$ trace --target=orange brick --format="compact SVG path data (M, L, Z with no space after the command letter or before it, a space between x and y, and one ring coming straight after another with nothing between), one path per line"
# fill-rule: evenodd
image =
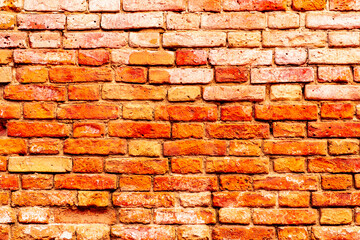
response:
M296 104L291 105L255 105L255 118L262 120L317 120L317 114L318 110L316 105L302 104Z
M86 103L81 104L77 104L61 105L58 107L57 116L58 119L116 119L119 117L119 113L120 109L118 105L106 103L92 104Z
M220 12L221 8L221 1L219 0L190 0L189 3L189 10L192 12L194 12L209 11L214 12Z
M66 91L65 87L60 87L40 85L7 85L4 90L4 99L24 101L65 101L67 96L65 95Z
M273 160L274 171L277 172L305 172L306 164L306 159L301 157L284 157L282 158L277 158Z
M164 156L172 156L193 155L210 155L220 156L225 155L226 151L226 142L219 140L178 140L180 141L165 142L163 146L164 150Z
M33 119L51 119L55 118L56 106L57 105L53 103L41 102L33 102L29 103L24 103L24 118Z
M124 67L120 67L116 68L116 81L122 82L133 83L146 83L147 79L147 69L142 67L134 67L126 66Z
M308 192L303 192L305 191L299 192L295 191L291 191L285 192L287 191L282 191L280 192L279 193L279 197L278 202L279 200L279 206L282 207L302 208L309 207L310 205L310 193Z
M321 184L323 189L328 190L346 190L351 188L352 186L353 179L351 175L339 174L335 174L337 175L322 175L321 178Z
M110 196L109 192L99 191L79 191L78 194L78 206L93 207L105 207L109 205L110 203Z
M261 153L261 142L257 140L233 140L235 141L230 141L229 149L229 153L230 155L239 156L259 156Z
M77 138L82 137L100 137L104 136L105 131L105 127L104 124L92 122L81 122L77 123L74 123L73 128L73 137Z
M180 193L179 197L180 199L180 205L184 207L203 207L210 206L211 204L211 193L209 192L201 192L199 193Z
M32 154L58 154L60 151L60 140L56 139L31 139L29 143L29 153Z
M320 172L341 173L345 172L352 173L359 172L360 170L360 163L359 158L353 158L331 157L319 157L317 158L310 158L308 162L308 168L309 172Z
M213 206L216 207L270 207L275 206L276 200L276 196L274 193L264 192L214 192L213 195Z
M59 83L63 83L70 82L70 83L77 82L107 82L112 80L113 76L111 68L103 67L99 68L81 67L56 67L49 70L49 77L51 82Z
M221 190L236 191L241 191L252 190L252 178L248 176L238 175L221 175L220 178L220 188Z
M225 106L221 107L221 120L224 121L251 121L253 113L252 106L245 105L241 105L237 106L235 105L233 106Z
M113 173L132 174L147 174L152 175L163 174L167 172L169 168L167 159L149 158L107 158L105 165L105 171Z
M304 123L289 123L281 122L277 122L273 124L273 133L274 137L306 137L306 124Z
M65 137L69 135L70 133L70 129L68 125L60 123L52 122L9 122L7 127L8 131L8 136L25 137Z
M298 225L315 224L318 216L317 210L313 209L298 209L294 210L280 209L254 209L253 220L254 224L273 225L273 224L288 225Z
M69 139L65 140L64 145L64 153L79 155L86 154L96 154L100 155L119 154L125 154L126 150L126 141L122 139L115 139L111 138L103 139L93 139L84 138L80 139Z
M72 209L60 208L56 208L53 210L54 222L57 223L95 223L110 224L114 224L116 221L116 211L113 209Z
M48 74L48 69L44 67L36 67L32 66L28 67L25 66L23 67L16 68L16 79L18 82L25 83L42 83L47 82L49 78Z
M137 209L129 208L120 208L119 211L119 219L121 223L139 223L148 224L151 222L152 214L151 210L150 209L146 209L136 208Z
M265 138L268 138L270 134L269 125L267 124L258 123L254 124L227 124L216 123L212 124L207 124L206 129L207 134L212 138L239 139Z
M221 208L219 211L219 222L223 223L234 224L234 223L241 224L249 224L251 220L251 214L250 209L240 208Z
M116 189L117 185L116 175L106 175L94 174L90 175L82 174L71 174L69 175L55 175L54 184L55 182L55 188L58 189L70 189L93 190L99 190L112 189Z
M18 175L2 173L0 175L0 188L3 190L18 190L19 188L19 177Z
M109 63L110 57L110 53L106 50L99 49L95 50L79 50L78 63L81 65L100 66L105 64Z
M76 191L64 191L44 190L39 191L17 191L12 193L12 203L16 206L63 206L61 207L68 206L75 206L76 198Z
M102 90L102 98L110 100L161 100L165 99L166 95L166 89L162 86L153 86L131 85L108 84L104 84Z
M360 200L359 199L360 193L359 191L347 192L343 191L331 192L327 191L329 192L316 192L312 193L312 206L321 207L339 207L343 206L346 207L355 206L359 205Z
M34 49L28 49L26 50L15 50L14 53L14 62L16 63L29 64L40 64L44 65L48 64L59 65L71 64L75 64L76 60L76 52L73 50L62 50Z
M292 155L296 156L301 155L326 155L327 151L327 142L322 140L308 140L300 141L296 140L292 141L282 140L274 141L270 140L266 140L265 142L264 140L264 153L266 154L277 155Z
M68 88L68 96L69 100L83 100L92 101L99 100L100 96L100 91L98 86L96 85L69 85Z
M292 5L294 10L305 11L318 10L322 10L325 8L326 4L326 0L293 0L293 5Z
M175 204L175 197L174 193L158 192L141 193L137 192L138 193L120 192L116 192L114 193L113 194L113 202L114 206L127 207L137 207L150 208L169 207L173 207Z
M174 123L172 127L172 137L175 138L203 138L204 134L204 129L203 124L199 123L188 123L190 124L184 123Z
M140 176L135 175L131 176L121 176L119 180L119 187L121 191L150 191L152 183L151 178L150 176Z
M194 158L172 158L171 161L171 171L174 173L186 174L189 173L201 173L202 171L203 160L201 158L197 157L192 157Z
M284 176L259 177L254 177L253 183L254 189L275 190L317 190L318 186L318 181L319 183L318 177L314 176L298 175L286 175Z
M306 228L302 227L282 227L278 228L278 234L279 240L291 240L289 239L296 240L307 240L308 238L308 232Z
M10 50L3 49L5 50L0 50L0 64L6 64L12 62L12 58L13 52Z
M73 172L86 173L98 173L103 172L104 166L104 162L103 158L99 157L77 157L73 159Z
M53 186L53 177L54 176L45 174L37 175L39 174L35 174L33 175L23 175L21 180L23 189L37 190L44 189L51 189Z
M354 115L354 108L352 104L348 103L341 104L339 103L324 103L321 107L321 117L325 119L352 119Z
M155 120L180 121L217 121L217 106L196 106L172 105L170 106L160 106L155 109Z
M7 164L8 160L7 162L7 157L5 156L0 156L0 171L6 171L7 169Z
M196 192L209 191L213 191L217 190L217 182L216 177L200 176L193 177L187 176L156 176L154 179L154 191L185 191Z
M216 82L225 83L235 82L239 83L248 81L250 77L250 71L248 67L232 67L225 66L227 67L216 67L215 70L215 76Z
M15 139L0 139L0 154L2 155L21 154L26 154L27 150L27 144L25 140L21 139L17 139L13 138Z
M8 204L10 201L10 191L0 191L0 205L8 205Z
M170 137L170 124L164 123L156 123L136 122L109 122L109 134L110 136L126 138L168 138Z
M207 158L206 163L206 172L211 173L248 173L252 174L257 173L269 173L269 160L266 158L228 158L230 157L220 158L214 157L212 158Z
M267 227L255 227L229 226L217 226L213 229L212 236L213 240L222 240L227 238L234 239L249 239L253 238L258 239L275 239L275 228Z

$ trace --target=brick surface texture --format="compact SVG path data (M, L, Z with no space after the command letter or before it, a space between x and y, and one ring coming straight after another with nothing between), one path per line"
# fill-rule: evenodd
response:
M303 240L360 240L360 2L356 0L0 0L0 240Z

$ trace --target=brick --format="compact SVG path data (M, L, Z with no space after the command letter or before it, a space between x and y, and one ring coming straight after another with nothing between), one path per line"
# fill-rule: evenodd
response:
M290 29L299 28L300 26L300 21L299 14L295 13L288 12L283 13L281 12L277 12L273 13L270 13L268 16L268 27L272 29Z
M350 68L348 67L319 67L318 70L318 81L321 82L337 82L341 83L341 82L345 83L351 81L353 77L352 78L352 73Z
M358 239L360 235L359 232L360 228L358 227L346 227L342 226L340 227L313 227L312 230L312 234L315 238L324 239L331 239L342 238L352 240Z
M92 101L99 100L100 96L100 93L99 86L95 85L69 85L68 88L68 99L71 100L79 100Z
M226 151L226 142L219 140L179 140L177 141L172 141L164 142L163 149L164 147L164 156L173 156L194 155L202 155L217 156L221 156L225 155Z
M9 172L67 172L71 171L72 167L72 162L71 158L67 157L10 157L9 159L8 168Z
M253 113L252 106L248 105L231 105L227 106L222 106L221 109L221 120L224 121L251 121L252 119Z
M93 190L99 190L112 189L116 189L117 185L117 179L115 175L103 174L94 174L90 175L86 174L72 174L68 175L55 175L54 182L56 189L70 189Z
M209 86L204 88L203 95L204 100L213 101L252 101L256 102L265 100L265 87L263 86Z
M24 9L28 11L41 11L45 12L58 11L85 11L86 9L86 1L84 0L75 1L73 0L67 0L59 2L60 1L49 1L45 2L41 0L25 0L24 3Z
M317 190L318 186L318 177L314 176L298 175L289 175L291 174L283 176L259 177L255 177L253 181L254 190L255 189L262 189L270 191L271 190L298 190L302 191L311 190Z
M116 81L130 83L145 83L147 80L147 69L142 67L135 67L126 66L122 67L116 68Z
M213 207L230 207L234 208L241 207L268 207L275 206L276 199L276 195L274 193L266 192L214 192L213 195Z
M63 47L66 48L120 48L126 45L128 36L127 34L118 32L68 32L64 33L63 40Z
M280 192L279 193L279 199L278 199L280 208L281 207L304 208L309 207L310 203L310 194L309 192L299 191L301 192L293 191L282 191Z
M44 32L40 33L30 33L29 37L30 45L33 48L60 48L61 46L61 37L60 33L56 32L52 33L53 32Z
M325 47L327 40L327 34L324 32L317 32L301 31L296 30L292 31L263 31L263 46L266 47L321 47Z
M357 154L359 151L359 141L354 139L335 139L333 140L329 140L329 154L332 155L338 155Z
M217 0L190 0L189 3L189 11L192 12L201 12L205 11L216 12L220 12L221 8L221 1Z
M276 155L292 155L296 156L301 155L326 155L327 151L327 142L320 140L305 140L301 141L297 140L290 141L290 140L268 140L264 141L263 150L265 154Z
M185 13L181 14L175 13L168 13L167 16L166 21L166 25L167 29L172 30L195 30L200 28L200 21L201 17L199 15L190 13Z
M268 138L270 133L269 130L269 125L267 124L228 124L214 123L212 124L207 124L206 129L207 134L210 138L241 139L266 138Z
M31 119L51 119L55 118L56 106L57 105L53 103L41 102L31 102L27 103L24 103L24 118Z
M348 192L343 191L333 192L327 191L329 192L316 192L312 193L312 205L316 207L344 207L357 206L359 203L359 195L360 193L358 191Z
M238 31L236 32L229 32L228 35L228 39L229 47L241 47L252 48L259 47L261 44L261 33L259 32L252 32L242 31Z
M343 29L341 30L348 29L356 29L360 27L359 23L358 23L360 16L358 13L337 13L330 12L326 13L320 13L322 14L316 13L308 13L306 16L306 27L312 29Z
M181 86L177 87L171 87L168 91L168 100L171 102L195 101L201 97L201 91L200 87L196 86Z
M9 50L0 49L0 64L7 64L11 62L12 62L13 51Z
M119 110L120 112L119 106L113 104L103 103L96 104L82 103L77 104L73 104L59 105L57 111L57 118L60 119L117 119L119 116Z
M338 173L345 172L352 173L359 172L360 170L360 159L358 158L335 157L334 157L321 157L317 158L310 158L308 164L308 168L309 172L325 172Z
M356 32L330 32L329 35L329 46L332 47L356 47L360 45L360 37L358 33Z
M298 85L272 85L271 87L270 98L271 100L276 101L297 101L302 99L302 87Z
M200 122L205 121L217 121L217 107L213 105L204 106L188 105L189 106L183 105L173 105L169 106L167 105L165 106L160 106L156 107L155 112L155 120L180 121L196 121Z
M132 156L136 156L155 157L159 157L161 154L161 145L160 143L156 141L142 140L133 140L129 142L129 155Z
M100 66L105 64L109 63L110 59L110 55L109 51L100 49L96 49L98 50L79 50L78 63L81 65Z
M184 174L191 173L201 173L202 171L203 166L203 162L202 158L196 157L178 157L176 158L172 158L171 161L171 171L174 173Z
M43 83L48 81L48 69L43 67L39 67L29 66L31 67L24 66L26 67L22 67L16 68L16 80L21 83Z
M208 226L200 225L189 225L187 226L182 226L178 227L177 232L177 236L179 240L184 240L195 237L195 239L210 239L210 235L211 235L210 229Z
M191 124L183 123L174 123L172 127L172 137L181 139L184 138L196 138L200 139L203 138L204 134L204 128L202 124L200 123L189 123Z
M9 83L11 82L13 77L12 70L10 67L1 67L0 70L0 83Z
M306 63L307 57L307 50L304 48L296 48L292 49L286 48L279 48L275 49L275 63L278 65L302 65Z
M354 115L354 108L352 104L348 103L342 103L344 104L338 103L323 103L321 107L321 117L324 119L352 119Z
M168 1L162 0L151 0L146 2L142 2L138 0L124 0L123 6L125 11L180 11L185 10L185 1L183 0L172 0Z
M163 20L164 18L163 13L152 12L146 13L148 12L140 12L136 13L130 13L108 14L103 14L101 21L101 27L104 29L125 29L123 30L130 29L159 28L163 27Z
M21 181L22 187L23 189L38 190L47 190L52 188L53 186L53 175L43 174L25 174L27 175L23 175Z
M103 172L104 166L104 159L100 157L76 157L74 158L73 159L73 172L90 173L96 173Z
M129 37L129 46L134 47L147 47L152 48L150 47L155 47L155 48L160 46L160 34L157 32L140 32L136 33L134 32L130 32Z
M44 65L49 64L56 65L75 64L76 60L76 52L72 50L67 50L55 49L51 50L45 49L28 49L24 50L15 50L14 53L14 62L16 63L29 64L39 64Z
M16 218L16 215L15 210L8 206L3 206L1 207L0 208L0 223L14 223Z
M102 68L75 67L58 67L54 68L49 69L49 77L51 82L60 83L64 83L71 82L69 83L78 82L84 82L111 81L112 79L112 71L111 69L106 67Z
M109 135L117 137L148 138L170 138L170 124L162 123L155 123L135 122L109 122Z
M15 24L16 22L15 17L16 16L8 13L2 13L4 14L0 14L0 28L1 30L14 29Z
M241 191L252 190L252 178L248 176L240 175L224 175L220 176L220 188L221 190L236 191Z
M251 83L255 84L262 83L279 83L300 82L313 82L314 80L315 73L313 68L306 68L308 67L300 68L293 68L290 67L286 68L253 68L251 71Z
M277 158L273 160L274 171L277 172L305 172L305 167L306 159L301 157L283 157L281 158Z
M295 209L291 210L283 209L255 209L253 215L253 220L254 224L273 225L273 224L286 225L298 225L315 224L318 216L317 210L313 209Z
M311 64L356 64L360 59L360 51L357 51L359 50L352 48L348 48L350 49L309 49L309 58L308 63Z
M7 157L5 156L1 156L0 159L0 171L6 171L7 167ZM1 203L1 190L0 192L0 205Z
M136 209L126 208L122 208L120 209L119 210L119 219L121 223L140 223L147 224L151 223L152 213L150 209L142 209L140 208Z
M7 126L8 132L8 136L21 137L28 137L26 138L33 137L64 137L69 136L70 132L70 126L62 123L52 122L26 122L20 121L18 122L8 122Z
M113 209L95 209L97 208L81 209L56 208L53 210L54 222L57 223L95 223L110 224L114 224L116 221L116 211Z
M284 105L255 105L255 119L266 120L316 120L318 113L317 105L303 104L296 104L288 105L282 104Z
M0 191L0 205L8 205L8 204L10 201L10 191ZM211 197L209 194L209 203L211 198ZM0 231L1 233L1 229Z
M164 174L169 171L168 161L167 159L157 158L108 158L105 163L105 171L110 173L133 174L142 174L155 175Z
M0 118L3 119L19 119L21 114L20 111L21 113L20 105L16 103L2 103L4 104L0 104Z
M221 208L219 211L219 222L223 223L234 224L232 223L241 224L249 224L251 219L251 213L249 209L239 208Z
M19 188L19 176L14 174L1 173L0 176L0 186L2 190L18 190Z
M41 190L42 191L17 191L12 193L12 202L14 206L62 206L60 207L69 206L74 206L76 199L76 192L74 191Z
M150 176L139 176L136 175L132 176L121 176L119 182L119 189L122 191L149 191L151 190L152 180Z
M216 50L210 50L209 59L211 65L250 65L254 66L265 65L271 65L272 61L272 51L267 50L249 49L242 50L234 49L220 49Z
M135 237L135 239L140 240L156 240L163 239L174 240L176 239L176 235L175 228L172 226L142 225L132 225L134 226L126 225L114 225L111 229L111 235L114 237L119 237L125 239L130 239Z
M108 84L104 84L102 90L102 99L119 100L161 100L165 99L166 95L166 89L162 86L152 86L130 85Z
M0 139L0 154L2 155L21 154L26 154L27 150L27 144L25 140L21 139L13 139L9 138L7 139Z
M360 7L356 1L352 0L341 1L339 0L331 0L330 3L330 10L348 11L349 10L359 10L360 8Z
M352 186L353 179L351 175L339 174L335 174L337 175L322 175L321 180L321 184L323 189L328 190L346 190L351 188Z
M105 133L105 128L104 124L92 122L82 122L80 123L74 123L73 126L73 136L74 138L85 137L103 137Z
M171 69L159 68L153 68L149 70L149 82L151 83L162 84L166 83L173 84L205 84L210 83L213 79L214 74L212 69L196 68L175 68Z
M201 28L206 29L237 29L248 30L265 29L266 25L266 19L265 14L261 13L234 12L232 13L227 13L203 14L201 20Z
M0 237L4 239L9 239L10 233L10 226L8 225L0 225Z
M279 240L288 240L292 239L297 240L307 240L308 238L308 232L307 228L303 227L279 227L278 230L278 234Z
M128 104L123 105L123 111L122 115L123 119L143 120L152 120L153 118L153 114L154 110L152 105L130 103Z
M12 32L8 31L10 32L1 32L0 35L0 48L24 48L28 47L27 38L27 33L23 32ZM15 60L15 55L14 58Z
M248 81L250 77L250 73L249 68L245 67L231 67L225 66L223 67L216 67L215 70L215 76L216 82L223 83L235 82L237 83L246 82Z
M223 240L227 238L234 239L249 239L253 238L274 240L275 238L275 230L274 228L266 227L259 227L251 226L253 227L233 226L217 226L213 229L212 234L213 240Z
M170 65L174 64L175 60L175 56L174 52L166 51L148 51L144 50L146 51L132 51L129 56L128 61L129 64L136 65Z
M350 224L352 221L352 213L351 209L333 209L327 208L329 209L321 209L321 214L320 223L324 225L337 225Z
M75 226L67 225L50 224L48 225L44 225L39 229L39 225L18 225L13 229L12 234L12 238L16 240L25 239L48 238L59 239L63 238L63 236L67 237L69 239L75 239L76 235L75 234Z
M293 9L295 10L304 11L321 10L325 9L326 4L326 0L294 0L292 6Z
M113 193L113 198L112 198L114 206L127 207L133 208L136 207L150 208L169 207L174 207L175 203L175 197L174 193L160 192L136 193L117 192Z
M154 222L157 224L212 224L216 223L216 215L214 209L200 208L183 209L179 208L173 209L158 209L154 210Z
M163 46L171 48L176 47L218 47L225 46L226 42L226 33L219 32L197 31L189 31L185 32L168 32L163 34Z
M234 158L226 157L224 158L207 158L206 165L205 169L207 173L243 173L247 174L264 173L269 173L269 160L266 158Z
M122 139L107 138L105 139L91 139L83 138L81 139L69 139L65 140L64 145L64 153L72 154L77 155L89 154L104 155L110 155L114 154L119 155L125 154L126 150L126 141Z
M229 11L272 11L285 10L286 5L286 1L282 0L267 0L263 1L259 0L251 1L243 1L229 0L225 0L223 4L224 4L224 10Z
M261 152L261 142L257 140L237 140L233 141L230 141L229 149L229 153L230 155L239 156L260 156Z
M76 228L76 232L77 238L82 239L89 239L93 238L98 239L109 239L110 231L110 226L103 224L89 224L87 225L78 225Z
M18 29L33 29L42 30L46 29L51 30L61 30L65 28L66 16L63 14L19 14L18 13L17 18Z
M360 124L356 122L324 122L320 123L309 123L308 128L308 136L311 137L321 138L328 137L347 137L351 138L358 137L360 133L359 130Z
M92 12L116 12L120 11L120 2L115 0L101 0L103 1L95 0L89 0L89 10Z
M293 123L275 122L277 123L273 123L273 136L276 137L306 137L306 124L304 123Z
M189 65L193 66L202 65L206 65L208 56L208 52L204 50L177 50L176 53L176 64L180 66Z
M335 85L307 85L309 86L305 86L305 98L309 100L329 100L333 101L354 100L359 100L360 98L360 94L358 94L358 90L359 90L358 86Z
M49 222L49 218L50 212L48 208L32 207L27 207L25 208L21 208L18 217L18 221L22 223L47 223Z
M180 201L180 205L184 207L207 207L211 205L211 193L207 192L203 192L199 193L180 193L179 196Z
M188 176L156 176L154 179L154 191L185 191L194 192L213 191L217 191L217 181L216 177L211 176L196 176L192 177Z
M67 29L70 30L82 30L99 29L100 27L100 16L99 16L95 14L71 14L67 16Z

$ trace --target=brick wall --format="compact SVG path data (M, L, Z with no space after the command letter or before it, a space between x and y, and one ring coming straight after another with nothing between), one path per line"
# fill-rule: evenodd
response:
M5 0L0 2L0 148L0 239L157 240L334 240L360 240L360 165L359 148L360 126L360 12L360 3L356 0Z

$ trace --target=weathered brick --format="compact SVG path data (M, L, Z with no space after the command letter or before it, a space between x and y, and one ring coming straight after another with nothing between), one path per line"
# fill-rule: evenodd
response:
M96 49L98 50L79 50L78 63L81 65L100 66L105 64L109 63L110 58L110 54L109 51L100 49Z
M304 123L293 123L275 122L277 123L273 123L273 133L274 137L305 137L306 135L306 124Z
M308 13L306 16L306 26L307 28L316 29L355 29L360 28L359 21L360 15L357 13L337 13L330 12L326 13Z
M330 10L338 10L342 11L355 10L359 10L360 8L359 4L354 0L344 0L346 1L340 0L330 0Z
M66 16L63 14L18 14L17 17L18 28L21 29L33 29L42 30L46 29L51 30L60 30L65 28Z
M259 227L251 226L253 227L233 226L217 226L213 229L212 234L213 240L223 240L228 238L233 239L252 239L250 238L265 239L274 240L276 235L275 230L274 228L268 227Z
M250 65L254 66L265 65L271 65L272 61L272 57L273 55L272 51L267 50L249 49L242 50L234 49L220 49L216 50L210 50L209 59L211 65Z
M296 48L292 49L286 48L279 48L275 49L275 63L278 65L302 65L306 63L307 57L307 50L304 48Z
M104 29L132 29L153 28L159 28L163 27L163 20L164 18L163 13L159 12L159 13L155 12L143 13L140 12L136 13L130 13L108 14L103 14L101 21L101 27Z
M355 100L359 100L360 98L360 92L359 94L360 87L359 87L355 85L309 85L305 86L305 98L308 100L327 100L334 101Z
M166 89L162 86L152 86L130 85L108 84L104 84L102 90L102 95L103 99L120 100L163 100L166 96Z
M73 126L73 136L74 138L85 137L100 137L104 136L105 131L105 127L104 124L92 122L83 122L79 123L74 123Z
M358 64L356 63L360 61L360 52L358 49L354 48L350 48L346 49L309 49L309 58L308 63L311 64Z
M235 141L230 141L229 149L229 153L230 155L239 156L260 156L261 152L261 142L258 140L233 140Z
M72 167L72 162L71 158L65 157L10 157L9 159L8 168L9 172L67 172L71 171Z
M271 100L276 101L294 101L301 100L302 96L302 87L298 85L272 85L271 87L270 98Z
M127 41L128 35L124 33L114 32L69 32L65 33L64 32L63 43L64 48L120 48L126 45Z
M249 105L228 105L230 106L225 106L221 107L221 120L224 121L250 121L252 120L253 112L252 107Z
M122 116L124 119L143 120L151 120L153 119L153 115L154 109L152 105L142 104L130 103L128 104L124 104L123 107L123 111Z
M293 0L293 2L292 6L294 10L305 11L317 10L321 10L325 9L326 5L326 0Z
M302 191L317 190L318 186L318 177L314 176L298 175L282 175L284 176L259 177L255 177L253 181L254 190L255 189L262 189L270 191L271 190L298 190Z
M321 184L323 189L328 190L347 190L351 188L352 186L353 179L351 175L341 174L337 174L333 175L322 175L321 180Z
M121 176L119 180L119 189L122 191L149 191L151 190L152 180L150 176L142 176L135 175L131 176Z
M126 208L123 208L119 209L119 219L121 223L139 223L148 224L151 222L152 214L151 210L149 209L145 209L137 208L139 209Z
M327 142L322 140L305 140L301 141L297 140L289 141L291 140L264 140L263 150L265 154L278 155L296 155L294 156L301 155L326 155L327 151Z
M206 239L210 239L211 232L209 226L203 225L189 225L185 226L181 226L177 228L177 236L179 240L185 240L191 238Z
M124 0L123 5L125 11L180 11L185 10L186 6L185 5L185 1L183 0L150 0L146 2L144 2L137 0Z
M116 221L116 211L113 209L99 209L93 208L83 209L79 209L73 208L75 209L67 208L56 208L53 210L54 222L57 223L95 223L110 224L114 224Z
M207 63L208 53L207 51L203 50L180 50L176 51L176 64L180 66L187 65L204 65Z
M166 123L158 123L136 122L132 122L126 121L128 122L110 122L108 128L109 126L109 136L127 138L170 138L170 134L171 130L170 128L170 124Z
M200 15L189 13L177 14L179 13L169 13L167 14L166 23L167 29L174 30L195 30L200 28L200 19L201 19Z
M24 48L28 47L27 38L27 33L23 32L13 32L7 31L9 32L1 32L0 35L0 48ZM15 56L14 54L14 58L15 60ZM17 50L20 51L22 50Z
M213 12L220 12L221 8L221 1L219 0L190 0L189 3L189 11L194 12L210 11Z
M197 31L189 31L185 32L169 32L163 34L163 46L171 48L176 47L218 47L225 46L226 42L226 33L220 32Z
M13 77L12 70L10 67L0 67L0 83L9 83L11 82Z
M77 238L82 239L89 239L93 238L98 239L109 239L110 233L110 226L109 226L105 224L86 224L82 225L78 225L76 228L76 234Z
M259 47L261 44L261 34L262 33L258 32L239 31L235 32L229 32L228 35L228 39L229 47L243 47L252 48Z
M264 37L262 42L264 47L325 47L327 40L327 34L324 32L320 32L300 31L296 30L292 31L272 31L264 31L262 36Z
M119 110L120 112L119 106L109 103L100 103L96 104L82 103L77 104L73 104L59 105L57 111L57 118L60 119L117 119L119 116Z
M96 173L103 172L104 168L104 161L102 157L76 157L74 158L73 159L73 172L92 173Z
M278 234L279 240L288 240L292 239L297 240L307 240L308 238L308 232L307 228L303 227L279 227L278 230Z
M89 154L104 155L109 155L114 154L119 155L125 154L127 146L126 141L122 139L107 138L103 139L94 139L82 138L80 139L69 139L65 140L64 145L64 153L72 154L77 155Z
M299 14L290 12L284 12L286 13L278 12L273 12L275 13L270 13L268 16L268 27L272 29L288 29L299 28L300 26L300 21Z
M312 193L312 199L311 201L313 206L318 207L345 207L356 206L359 204L359 200L360 192L356 191L351 192L347 192L341 191L333 192L327 191L329 192L316 192Z
M172 84L206 84L211 82L214 74L212 69L196 68L175 68L171 69L159 68L153 68L149 70L149 79L150 83L161 84L167 83Z
M360 237L359 231L360 229L359 227L355 227L351 226L347 227L342 226L338 227L320 227L316 226L318 227L312 227L312 234L314 238L323 239L331 239L342 238L352 240L354 240Z
M209 86L204 88L203 95L204 100L213 101L255 101L253 102L261 101L265 100L265 87L263 86Z
M203 138L204 134L204 129L203 124L199 123L174 123L172 127L172 137L175 138L199 138L199 139Z
M281 158L277 158L273 160L274 171L277 172L305 172L306 164L306 159L301 157L283 157Z
M269 160L266 158L234 158L226 157L224 158L208 158L206 161L206 165L205 170L209 173L244 173L248 174L263 173L269 173Z
M159 157L161 153L161 145L160 143L156 141L142 140L133 140L129 142L129 155L132 156L136 156L155 157Z
M251 83L255 84L260 83L279 83L300 82L313 82L314 80L315 72L313 68L303 67L305 68L293 68L289 67L287 68L253 68L251 71Z
M114 225L111 229L111 234L113 237L117 237L125 239L130 239L134 238L140 240L158 240L163 239L174 240L176 239L176 235L175 228L172 226L142 225Z
M350 68L348 67L319 67L318 70L318 81L321 82L348 82L352 80L352 73Z
M65 93L66 91L64 87L60 87L41 85L9 85L5 87L4 92L4 99L15 100L30 101L34 100L41 101L65 101Z
M39 230L39 225L18 225L13 229L12 234L12 238L16 240L26 239L47 238L60 239L64 237L64 236L69 239L73 240L76 236L75 229L76 231L75 226L68 225L50 224L48 225L43 225Z
M330 32L329 35L329 46L332 47L356 47L360 45L360 37L358 33L356 32Z
M56 189L70 189L93 190L99 190L112 189L116 189L117 185L117 179L115 175L105 174L107 175L94 174L90 175L86 174L68 174L66 175L55 175L54 182Z
M70 30L82 30L99 29L100 27L100 16L99 16L96 14L71 14L67 16L67 29Z
M24 66L26 67L22 67L16 68L16 80L21 83L43 83L48 81L48 69L44 67L39 67L29 66L31 67Z
M267 124L255 123L257 124L228 124L215 123L211 124L207 124L206 129L206 131L209 137L213 138L238 139L243 139L264 138L268 138L270 134L269 125Z
M220 178L220 189L222 190L235 191L239 191L252 190L252 178L248 176L244 175L221 175Z
M21 137L64 137L69 136L70 132L70 129L68 125L60 123L54 122L26 122L21 121L17 122L9 122L7 125L8 132L8 136Z
M332 155L338 155L355 154L359 153L359 141L355 139L335 139L333 140L329 140L329 154Z
M92 101L99 100L100 96L100 93L99 86L95 85L69 85L68 88L68 99L71 100L79 100Z
M168 91L168 99L170 102L174 102L181 101L179 102L186 101L195 101L201 97L201 88L197 86L179 86L177 87L171 87Z
M298 209L294 210L280 209L255 209L253 215L253 220L254 224L271 225L277 224L280 225L298 225L315 224L318 216L318 212L314 209Z
M294 104L290 105L255 105L255 119L266 120L316 120L318 113L317 105L301 104Z
M132 47L155 47L155 48L160 46L160 34L157 32L140 32L136 33L134 32L130 32L129 37L129 45Z
M74 206L76 201L76 191L68 191L64 190L60 191L50 190L43 190L41 191L17 191L12 193L12 202L14 206L63 206L61 207L68 206Z
M261 1L263 0L243 1L229 0L225 0L223 4L224 10L229 11L272 11L285 10L286 5L286 1L282 0L269 0Z
M289 207L304 208L309 207L310 203L310 192L302 191L282 191L280 192L279 193L279 199L278 199L280 208L281 207Z
M153 158L107 158L105 165L105 171L113 173L132 174L146 174L157 175L166 173L169 168L167 159Z
M11 62L12 62L13 54L14 53L10 50L6 49L6 50L4 49L0 49L0 64L7 64Z
M56 32L43 32L39 33L30 33L29 37L30 45L33 48L60 48L61 46L61 37L60 33Z
M212 224L216 223L216 215L214 209L202 208L189 208L185 209L179 208L173 209L158 209L154 210L154 220L156 224Z
M266 18L265 14L261 13L234 12L232 13L210 14L206 14L202 15L201 22L201 27L205 29L242 29L247 30L264 29L266 26Z
M235 208L240 207L270 207L275 206L276 200L276 196L274 193L266 192L214 192L213 195L213 207L233 207Z
M218 186L217 185L217 181L216 177L212 176L175 176L156 176L154 179L154 191L184 191L195 192L212 191L216 191Z
M193 155L204 155L217 156L221 156L225 155L226 151L226 142L219 140L177 140L179 141L165 142L163 146L164 150L164 156L172 156Z
M22 187L23 189L38 190L52 189L53 185L53 175L45 174L25 174L27 175L23 175L21 181Z
M50 212L48 208L32 207L28 207L24 208L21 208L19 213L18 218L19 222L24 223L47 223L49 222L49 218Z
M57 11L85 11L86 9L86 1L84 0L65 0L60 2L58 1L52 1L54 0L43 2L45 1L39 0L25 0L24 3L24 9L28 11L42 11L46 12Z
M7 138L9 139L0 139L0 154L2 155L21 154L26 154L27 150L27 144L25 140L21 139L11 138Z
M317 158L310 158L308 164L308 170L311 172L327 172L336 173L347 172L352 173L359 172L360 170L360 159L358 158L333 157L321 157Z
M2 13L4 14L0 14L0 29L2 30L13 29L15 25L16 21L15 19L15 15L7 13Z
M174 207L175 203L175 197L174 193L160 192L152 192L144 193L136 192L138 193L120 192L115 192L117 193L113 193L113 197L112 198L114 206L127 207L133 208L136 207L150 208L169 207Z

